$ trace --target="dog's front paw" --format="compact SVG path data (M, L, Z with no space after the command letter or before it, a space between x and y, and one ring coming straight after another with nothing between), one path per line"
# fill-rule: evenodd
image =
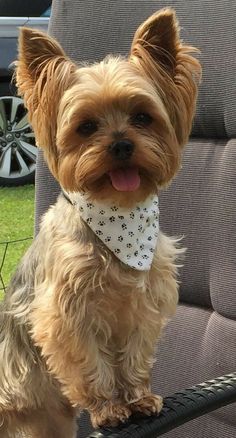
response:
M116 403L110 401L105 403L104 404L99 410L97 410L92 412L91 415L91 421L94 428L100 427L103 426L113 426L111 427L117 426L120 422L124 423L129 417L131 414L131 410L126 406Z
M135 401L128 405L132 412L139 412L145 415L149 416L155 414L159 414L162 408L163 404L163 400L160 396L149 393L136 401Z

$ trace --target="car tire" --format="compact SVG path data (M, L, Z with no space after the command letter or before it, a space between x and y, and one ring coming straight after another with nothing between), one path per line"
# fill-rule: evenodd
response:
M31 173L28 176L16 178L12 179L13 178L1 178L0 176L0 186L4 187L19 186L20 186L28 184L34 184L35 180L35 171Z
M0 186L9 186L22 185L34 182L37 153L37 148L35 145L35 136L27 118L27 111L24 106L23 100L18 97L12 96L7 96L3 97L0 97Z

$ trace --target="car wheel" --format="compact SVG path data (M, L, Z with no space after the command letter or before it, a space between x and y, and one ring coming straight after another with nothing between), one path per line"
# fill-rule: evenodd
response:
M21 185L34 182L37 153L37 148L35 145L35 137L32 129L28 121L27 115L27 111L24 106L22 98L11 96L7 96L5 97L0 97L0 185L10 186L11 185Z

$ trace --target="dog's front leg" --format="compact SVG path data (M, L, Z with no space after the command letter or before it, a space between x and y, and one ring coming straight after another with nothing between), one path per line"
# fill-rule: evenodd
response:
M132 334L123 348L118 357L119 365L117 379L119 390L119 398L130 408L132 412L140 412L146 415L156 414L160 412L162 408L162 398L159 396L151 393L150 382L150 377L153 360L156 336L154 337L155 330L145 332L145 328L139 326ZM159 332L158 327L157 323L156 331Z
M72 301L76 298L71 296L70 305L62 311L61 302L49 298L45 306L42 299L35 304L31 317L33 341L41 348L42 355L45 359L49 371L60 381L63 394L68 398L72 406L88 410L94 427L105 424L115 425L120 421L125 421L131 413L130 409L124 404L119 404L114 401L115 378L113 354L106 345L106 341L100 332L95 329L91 322L93 318L89 315L82 312L82 303L79 311L76 310L76 304Z
M99 337L90 332L85 343L83 342L79 345L77 352L73 359L68 358L57 373L58 377L63 384L63 392L68 398L73 406L78 406L89 411L91 417L91 421L94 427L105 425L109 425L116 426L120 421L123 422L131 415L131 410L124 404L119 403L114 400L115 381L114 370L114 365L112 360L113 356L104 346L104 342L100 342Z

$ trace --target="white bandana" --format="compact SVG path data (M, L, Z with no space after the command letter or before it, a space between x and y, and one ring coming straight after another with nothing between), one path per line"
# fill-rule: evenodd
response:
M159 229L159 219L158 196L153 194L143 202L138 204L131 209L126 209L112 204L108 204L100 201L92 202L87 198L86 194L75 192L67 192L63 191L73 205L78 209L79 213L82 218L105 245L114 253L117 258L130 267L142 271L149 270L151 266L157 242Z

